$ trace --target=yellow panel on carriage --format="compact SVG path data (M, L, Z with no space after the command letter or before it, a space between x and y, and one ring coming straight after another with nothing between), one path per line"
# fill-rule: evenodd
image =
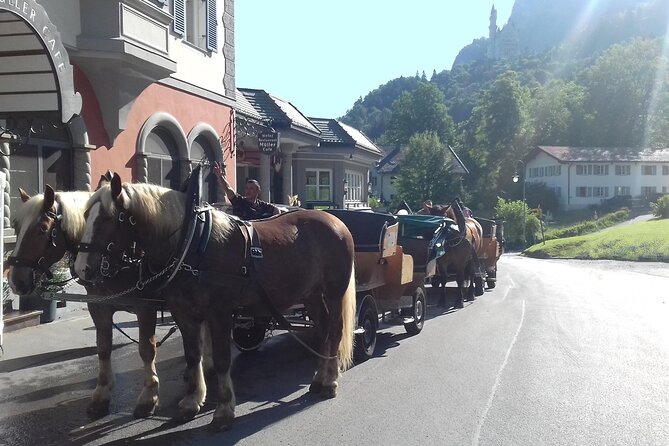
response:
M404 254L402 246L396 246L395 253L393 256L384 259L387 263L384 268L385 272L385 282L392 285L404 285L413 281L413 259L411 255Z

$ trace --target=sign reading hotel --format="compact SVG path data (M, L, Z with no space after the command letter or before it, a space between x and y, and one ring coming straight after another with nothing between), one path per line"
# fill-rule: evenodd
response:
M258 134L258 144L259 150L262 154L269 155L273 154L278 148L278 143L279 137L278 132L262 132Z

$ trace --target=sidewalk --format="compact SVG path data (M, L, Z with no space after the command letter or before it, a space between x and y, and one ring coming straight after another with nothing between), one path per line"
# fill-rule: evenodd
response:
M56 318L53 322L40 324L36 326L24 328L4 334L4 353L0 357L0 372L6 371L2 364L11 360L13 370L39 365L54 360L53 355L66 354L67 351L90 348L90 355L96 354L96 343L95 328L85 303L68 301L65 307L57 309ZM138 334L135 314L119 311L114 314L113 321L134 339ZM130 343L131 341L117 330L113 330L113 345ZM85 289L79 285L74 285L67 290L71 293L86 294ZM163 334L162 328L158 328L157 335L159 339ZM67 350L62 349L67 346Z

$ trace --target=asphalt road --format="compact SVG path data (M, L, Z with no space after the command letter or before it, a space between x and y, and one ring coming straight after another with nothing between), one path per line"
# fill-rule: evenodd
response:
M343 374L337 399L322 401L306 392L316 363L291 337L280 333L254 354L234 355L233 374L238 403L236 423L230 432L212 433L207 428L215 403L209 401L196 419L183 425L170 422L183 389L180 339L176 335L159 349L158 373L161 379L161 405L151 419L133 420L132 410L141 385L136 347L117 333L114 354L117 382L110 415L93 422L84 413L96 374L92 325L85 312L58 322L5 335L5 355L0 361L0 445L121 444L133 441L141 444L346 445L352 444L429 445L668 445L669 440L669 264L632 264L621 262L550 261L506 255L501 259L499 285L459 311L437 307L435 289L429 295L428 319L421 334L409 338L399 321L387 321L379 332L376 356ZM136 332L131 316L116 317L131 335ZM159 326L159 335L166 333L170 325Z

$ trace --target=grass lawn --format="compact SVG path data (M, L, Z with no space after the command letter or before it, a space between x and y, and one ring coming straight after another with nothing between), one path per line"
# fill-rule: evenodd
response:
M553 240L549 240L544 244L539 243L525 250L524 254L530 257L543 258L607 259L637 261L641 260L664 261L669 262L669 219L652 220L609 229L604 231L586 235Z

